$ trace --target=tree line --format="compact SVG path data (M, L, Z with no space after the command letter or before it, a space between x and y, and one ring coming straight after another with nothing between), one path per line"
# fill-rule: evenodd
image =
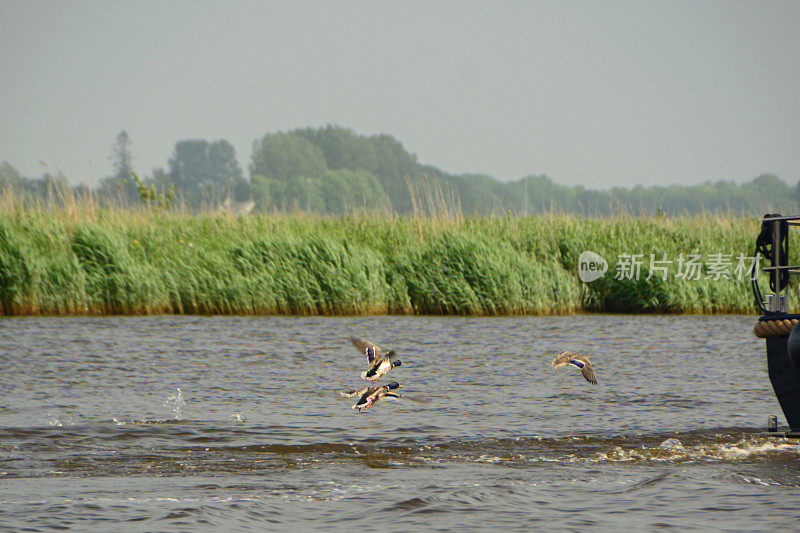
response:
M617 187L601 190L558 184L546 175L531 175L506 183L484 174L450 174L432 166L420 164L414 154L408 152L399 141L387 134L364 136L342 126L330 125L319 128L302 128L284 132L270 132L254 141L246 176L239 163L233 146L226 140L186 139L177 142L166 166L140 176L134 170L130 136L123 130L117 137L110 154L114 173L100 180L97 186L71 185L62 172L46 167L40 177L25 177L9 161L0 162L0 187L29 202L53 202L55 191L69 189L73 194L92 196L105 205L133 206L145 202L163 206L180 205L193 209L217 208L225 202L253 200L256 210L278 212L303 211L326 214L339 214L368 210L396 213L454 211L465 214L529 214L552 211L598 216L626 213L637 215L690 214L707 211L762 214L768 211L791 213L800 210L800 182L792 186L773 174L763 174L743 184L723 180L693 185L636 186L632 188Z

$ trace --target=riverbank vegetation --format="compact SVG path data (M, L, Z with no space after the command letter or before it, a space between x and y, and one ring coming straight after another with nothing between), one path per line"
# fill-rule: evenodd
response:
M557 184L548 177L531 175L510 183L475 174L453 175L421 163L389 134L363 136L339 125L269 133L254 141L246 176L227 140L184 139L177 142L166 166L141 177L134 171L130 136L121 131L110 156L115 171L92 187L71 184L59 170L46 166L41 178L24 177L7 161L0 163L0 313L4 315L121 313L354 314L376 313L496 315L586 312L751 313L755 308L748 280L760 214L795 212L800 201L800 184L793 186L767 173L747 183L720 181L688 186L674 185L594 190ZM580 260L583 251L595 252L588 260Z
M339 216L258 212L236 217L220 212L193 213L179 209L107 209L79 199L56 206L22 207L9 197L0 197L0 314L149 314L172 313L253 314L367 314L378 313L500 315L586 312L755 313L749 280L741 269L752 255L759 224L757 217L723 215L637 217L628 215L588 218L560 213L544 213L531 216L464 216L440 195L438 206L403 216L369 209ZM578 275L580 253L589 249L606 259L609 269L601 278L585 284Z

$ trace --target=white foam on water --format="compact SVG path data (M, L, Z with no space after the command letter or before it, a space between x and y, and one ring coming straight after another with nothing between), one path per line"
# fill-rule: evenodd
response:
M70 418L63 420L56 417L52 415L48 415L47 420L48 425L52 427L74 426L75 424L74 419Z
M508 460L509 459L497 456L491 456L484 454L476 458L476 462L493 463L500 463Z
M679 439L671 438L664 441L655 446L643 446L627 449L618 445L611 448L607 451L598 452L590 456L577 458L579 462L595 462L610 461L615 462L638 461L670 462L699 461L745 460L755 456L792 452L800 455L800 446L769 437L766 441L761 438L745 438L733 443L707 443L696 445L684 445Z
M719 452L724 458L733 459L745 458L754 455L763 455L775 452L794 452L800 456L800 445L777 441L773 438L768 438L771 439L761 442L753 442L748 439L744 439L731 445L719 445Z
M680 440L676 438L669 438L659 444L659 448L665 449L680 450L684 450L684 447Z

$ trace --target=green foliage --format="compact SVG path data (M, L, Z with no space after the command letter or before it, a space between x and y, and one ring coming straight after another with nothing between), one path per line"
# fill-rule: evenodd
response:
M133 170L131 148L132 143L129 134L124 130L119 133L113 146L109 159L113 162L114 174L101 179L96 188L98 196L104 203L124 207L128 207L136 203L138 196L138 189L133 177Z
M284 182L296 177L315 178L324 173L327 169L323 152L320 148L303 138L295 134L278 132L269 134L254 142L250 170L251 175L258 175Z
M7 185L17 185L21 183L23 178L20 172L12 165L7 161L3 161L0 165L0 186Z
M175 186L173 185L167 190L159 193L153 183L146 184L133 172L132 177L136 184L140 200L149 206L157 207L163 209L171 207L174 205Z
M391 204L388 196L375 176L365 171L351 171L346 169L330 170L315 178L297 176L283 181L258 175L253 176L251 183L253 196L259 206L264 210L276 209L282 211L300 210L328 214L344 214L356 210L384 209L391 212Z
M112 154L108 157L112 162L115 172L114 177L121 181L129 181L133 172L131 148L131 140L129 134L123 130L118 135L115 143L112 149Z
M241 197L247 196L242 189L246 183L242 176L242 171L238 163L233 146L226 140L209 141L202 139L186 139L176 143L172 157L168 161L169 171L168 184L177 188L189 204L196 207L202 204L216 206L225 198L236 193Z
M64 230L64 221L46 217L39 213L32 216L20 213L13 218L0 218L0 311L7 315L25 313L75 313L85 300L82 294L82 282L76 260L67 252L68 236Z
M155 306L163 306L165 302L160 297L163 292L163 284L153 265L137 260L131 252L131 248L135 247L138 241L129 239L124 233L117 231L108 231L104 228L89 224L81 224L76 227L71 238L70 248L82 271L83 289L85 296L86 308L93 309L106 314L145 312Z
M621 217L584 219L563 215L464 217L453 221L431 218L376 216L371 212L334 218L263 215L235 218L207 215L191 216L174 211L100 211L96 216L76 220L51 210L0 213L0 312L5 315L25 313L278 313L307 314L416 313L492 315L554 313L585 311L702 313L754 311L748 281L712 278L705 269L699 279L679 279L673 263L665 280L658 276L645 279L648 256L677 258L681 253L751 255L759 220L745 217ZM577 278L577 256L586 249L598 253L609 261L607 276L586 285ZM642 253L644 264L639 280L617 275L619 256L626 253Z
M35 267L36 262L32 260L27 243L21 238L10 222L6 221L0 221L0 305L4 314L12 314L30 295L31 282L33 277L31 269Z
M254 199L259 207L264 210L285 210L284 199L284 185L278 180L274 178L267 178L261 175L257 174L251 177L251 191Z
M100 180L96 190L99 198L107 205L112 205L122 207L128 207L136 204L139 197L137 185L133 179L123 178L115 176L110 176Z
M290 239L261 240L231 249L232 262L259 292L260 298L251 298L248 303L251 309L269 309L274 312L296 314L322 314L378 312L386 312L386 296L388 292L385 279L385 269L380 256L368 248L352 244L346 239L337 239L311 235L302 239Z
M332 169L347 169L353 171L366 171L377 177L392 202L394 209L399 212L408 212L411 207L411 199L405 183L405 177L416 177L424 174L414 155L407 152L399 141L389 135L361 136L349 129L338 126L329 125L323 128L294 130L293 134L302 137L321 149L328 167Z
M285 212L299 210L317 214L340 214L358 210L378 210L385 214L435 214L444 205L451 219L456 214L497 216L560 213L599 217L623 215L667 217L705 212L756 215L767 213L795 213L800 207L800 181L793 188L773 174L764 174L749 182L711 181L696 185L640 186L597 190L559 184L545 175L530 175L516 181L502 182L483 174L450 175L433 166L418 163L416 156L390 135L359 135L350 129L334 125L267 134L253 143L248 181L243 178L232 144L224 140L187 139L177 142L166 171L157 168L143 182L161 192L175 186L175 203L198 210L215 209L226 200L254 200L259 211ZM143 192L132 177L130 138L123 130L112 150L115 174L100 181L95 190L102 204L128 207L138 204ZM54 192L66 179L58 172L49 170L43 177L31 179L22 176L9 162L0 163L0 186L4 192L10 188L26 207L38 204L58 205L61 200Z
M342 190L337 194L332 184L323 191L318 190L323 183L314 181L322 174L322 166L335 170L365 171L376 177L396 213L414 212L413 191L409 190L408 181L432 180L459 200L460 210L468 214L525 214L551 212L564 212L592 216L604 216L620 214L651 215L658 213L669 216L707 211L759 214L767 212L794 212L799 206L797 195L785 182L771 175L761 176L749 183L740 185L724 181L693 186L637 186L631 189L617 187L609 190L594 190L557 184L547 176L528 176L514 182L502 183L487 175L450 175L434 167L420 165L413 154L406 151L400 142L388 135L363 136L341 126L330 125L317 129L309 128L268 135L254 146L252 175L278 179L286 186L282 190L270 189L277 195L263 200L261 205L269 205L285 211L295 209L326 213L340 212L331 208L331 197L348 197L345 184L338 184ZM262 161L265 140L269 140L270 164L256 164L257 157ZM253 182L252 186L263 194L264 186ZM298 138L305 140L313 147L298 142ZM303 159L310 168L291 170L303 167Z
M542 263L522 253L510 242L489 240L483 235L474 236L467 232L454 232L444 231L405 255L392 257L398 276L405 280L414 312L430 314L460 314L483 315L566 312L579 308L579 290L574 280L556 265ZM556 297L559 284L561 298Z

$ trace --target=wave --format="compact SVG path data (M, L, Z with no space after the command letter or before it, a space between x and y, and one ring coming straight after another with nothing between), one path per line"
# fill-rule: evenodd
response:
M796 459L800 456L800 441L766 435L747 428L727 428L672 434L584 435L452 438L433 437L429 435L355 439L321 432L325 440L303 442L310 437L289 426L215 427L171 420L119 426L115 424L36 428L0 428L0 451L17 450L12 459L0 457L0 469L6 477L40 476L52 471L78 473L82 475L148 474L173 475L195 472L207 473L267 470L277 468L303 468L320 463L359 464L369 468L398 468L423 465L432 466L473 463L497 464L518 468L538 463L602 464L607 463L706 463L713 462L742 463L752 461Z

